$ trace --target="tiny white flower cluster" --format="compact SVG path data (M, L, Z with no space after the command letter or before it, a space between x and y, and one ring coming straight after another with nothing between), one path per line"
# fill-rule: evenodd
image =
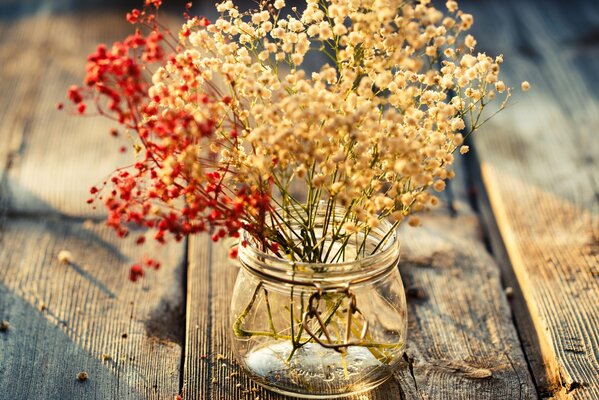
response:
M306 208L323 200L350 210L349 217L341 224L347 233L376 227L382 218L391 218L398 223L414 212L420 211L438 202L428 189L443 191L446 180L455 176L451 168L457 148L462 154L468 151L463 139L484 122L482 111L498 92L509 98L509 90L498 77L502 56L493 58L475 51L476 41L468 32L474 17L459 10L456 1L447 1L445 13L437 9L427 0L307 0L303 11L288 7L283 0L261 3L259 9L251 12L241 12L231 0L216 5L221 17L205 28L192 18L182 29L180 39L183 50L169 63L155 73L151 93L168 93L156 107L162 110L184 110L199 120L215 120L215 128L222 139L218 146L208 144L214 158L235 170L233 183L251 186L273 185L273 198L283 208L294 202ZM309 74L301 67L309 50L319 51L330 59L318 72ZM189 158L183 165L201 174L196 160L205 145L198 139L197 152L180 155ZM305 202L293 197L290 191L294 181L304 182L308 190ZM201 101L204 94L214 101Z

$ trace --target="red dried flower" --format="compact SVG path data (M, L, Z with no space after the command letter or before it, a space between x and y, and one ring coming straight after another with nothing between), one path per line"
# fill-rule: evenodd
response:
M140 15L140 11L137 9L133 9L132 11L126 14L126 20L132 24L133 24L137 23Z
M136 264L131 266L129 273L129 278L132 282L136 282L136 281L144 276L144 271L143 269L140 265Z
M177 97L202 105L208 110L220 104L232 106L233 98L219 94L214 90L201 90L196 79L198 71L191 58L167 54L165 49L176 49L179 44L167 44L168 35L163 32L155 17L155 10L161 6L161 0L146 0L143 10L135 9L127 14L127 20L140 27L133 34L109 47L101 43L87 59L85 86L70 86L66 96L81 114L86 111L86 103L92 102L99 114L114 120L126 131L136 133L135 153L140 157L133 166L117 169L109 180L111 188L101 197L97 195L106 185L91 188L88 203L93 203L96 197L102 199L108 211L107 225L114 229L120 238L129 235L129 223L155 230L153 238L163 244L169 237L179 241L186 235L209 231L213 232L212 240L216 241L226 237L237 237L245 222L254 216L265 214L257 210L270 207L269 187L227 187L224 182L236 173L230 166L217 163L213 155L200 155L196 149L223 146L228 141L236 141L239 135L238 127L232 126L227 140L215 135L217 120L210 118L199 117L182 110L163 106L172 102ZM178 71L184 79L179 86L156 88L150 93L151 81L145 71L154 70L162 66L168 66ZM129 277L133 282L145 275L143 267L158 268L160 264L152 260L131 266ZM205 29L211 22L205 18L193 19L182 33L183 37L189 36L192 29ZM136 238L136 244L144 244L147 235ZM109 133L118 137L118 130L113 128ZM121 146L118 151L125 152L126 148ZM141 27L147 27L145 34Z

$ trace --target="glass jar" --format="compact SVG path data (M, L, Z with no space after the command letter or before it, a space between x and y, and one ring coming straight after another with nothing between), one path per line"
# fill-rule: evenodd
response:
M381 384L391 376L398 365L405 348L407 321L405 293L397 265L399 257L399 243L395 231L386 236L392 225L384 221L377 228L370 231L366 237L367 245L375 254L356 259L352 256L346 256L344 261L330 264L295 262L264 253L255 247L247 234L242 237L249 245L239 247L238 259L241 266L232 297L232 336L233 350L239 364L254 381L272 391L301 398L324 399L343 397L369 390ZM345 247L344 253L351 254L351 245ZM376 247L384 239L384 246ZM317 219L316 226L323 220Z

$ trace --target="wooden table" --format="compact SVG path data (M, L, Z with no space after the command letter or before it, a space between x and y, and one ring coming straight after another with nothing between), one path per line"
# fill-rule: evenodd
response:
M480 49L492 54L505 53L505 78L513 87L526 78L533 86L531 93L514 95L513 106L492 120L477 136L473 145L477 153L458 166L461 179L451 184L442 207L425 216L422 229L402 228L402 259L400 266L409 301L409 343L405 364L394 379L372 393L354 399L521 399L544 398L599 399L599 35L599 6L595 0L562 1L469 1L462 1L463 9L474 14ZM132 239L120 240L102 223L103 211L90 209L85 203L88 188L131 157L118 152L119 142L108 139L109 124L101 120L70 117L53 109L70 84L82 80L84 57L100 41L109 42L123 37L130 29L118 10L82 10L63 13L77 3L1 0L0 9L0 319L10 322L8 330L0 332L0 399L174 399L178 393L186 399L284 399L258 388L242 375L233 360L227 331L230 294L237 270L221 247L212 245L206 236L192 237L180 244L135 246ZM146 253L158 256L164 266L137 285L126 280L127 267ZM60 263L57 256L64 249L72 254L72 263ZM82 370L88 374L86 382L76 379Z

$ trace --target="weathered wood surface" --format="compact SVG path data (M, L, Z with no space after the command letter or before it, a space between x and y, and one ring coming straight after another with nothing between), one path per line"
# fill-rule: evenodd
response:
M507 251L505 274L508 284L518 286L514 303L519 330L538 385L543 396L572 399L599 399L599 102L597 73L599 69L599 4L592 0L571 2L496 1L463 3L462 7L474 14L480 48L491 53L503 52L507 61L504 70L509 84L518 87L521 80L530 80L533 90L515 97L515 105L492 120L475 139L483 182L491 207L488 220L499 228L493 241L496 252L500 255L503 245Z
M477 217L464 200L465 189L456 181L454 193L458 199L455 204L455 215L450 215L449 207L443 207L425 217L422 228L405 228L401 232L403 250L400 268L408 293L409 339L407 354L410 361L393 380L371 393L354 397L359 399L531 399L537 396L511 318L509 307L501 286L498 268L484 247ZM190 237L187 306L187 320L183 393L186 399L285 399L259 388L244 377L232 356L229 338L229 307L231 293L238 270L234 262L228 259L225 245L212 245L207 237Z
M0 197L0 320L9 320L10 330L0 333L0 399L173 399L179 390L184 322L184 292L185 244L139 247L134 244L137 234L122 242L101 222L84 221L83 216L99 217L104 210L93 211L85 202L90 185L100 180L114 168L130 161L132 155L120 155L118 142L109 139L109 125L98 119L77 118L55 110L55 103L64 99L65 89L82 78L86 54L94 50L96 43L120 38L132 29L123 20L120 12L65 15L37 15L14 21L0 21ZM131 264L142 259L147 254L162 259L162 270L149 273L142 285L127 281L127 270ZM57 256L62 249L73 253L73 264L58 264ZM88 372L89 379L82 383L75 378L80 371Z
M180 389L187 399L283 399L257 388L241 375L232 360L228 340L229 298L236 271L220 246L212 246L206 236L193 237L186 253L184 244L163 248L139 248L118 240L102 226L60 216L99 217L104 212L90 210L85 203L89 184L99 181L116 166L126 163L130 156L118 154L119 143L108 139L106 122L74 118L53 109L67 87L82 77L84 56L100 41L119 39L130 29L117 12L72 15L30 16L14 21L0 20L0 203L10 216L0 228L0 318L11 321L9 332L0 332L0 398L172 398ZM462 4L493 37L480 36L479 43L491 53L506 53L505 70L514 85L527 78L536 88L516 106L493 120L477 141L482 160L481 168L502 237L492 242L505 245L514 269L507 265L504 275L511 285L517 283L514 311L530 364L548 368L534 378L546 396L593 399L597 396L597 231L597 132L599 128L595 73L598 68L596 40L599 13L592 0L559 3L501 2L497 0ZM466 203L463 183L454 185L458 199L456 216L445 207L425 217L423 229L403 229L402 275L409 292L409 364L392 381L360 399L515 399L536 397L495 265L482 244L478 219ZM164 269L150 274L141 286L125 281L126 267L142 254L161 252ZM74 264L58 265L56 255L62 248L73 252ZM74 376L83 369L91 375L87 382L78 382ZM186 302L186 318L177 316ZM103 360L102 353L111 354L111 360Z
M183 291L181 279L184 259L183 246L163 246L151 245L146 249L164 262L161 270L147 274L142 284L131 283L126 278L129 265L142 255L134 239L120 240L102 223L67 221L56 219L27 219L5 220L0 233L0 319L10 322L9 330L0 333L0 399L172 399L178 394L183 332ZM72 253L72 263L60 263L57 256L63 249ZM77 374L83 371L90 377L84 382L77 380Z

